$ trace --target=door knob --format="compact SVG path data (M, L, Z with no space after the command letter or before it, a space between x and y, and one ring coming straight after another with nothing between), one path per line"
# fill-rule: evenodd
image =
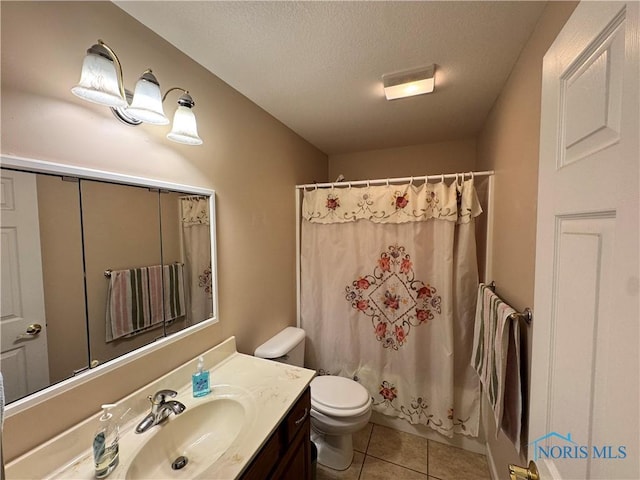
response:
M43 327L39 324L32 324L27 327L26 332L27 335L34 336L40 333Z
M16 340L31 339L37 336L42 330L42 326L39 324L32 324L27 327L27 328L25 333L21 334L19 334L16 338Z
M529 461L528 467L524 467L516 465L510 464L509 468L510 480L540 480L538 470L536 465L533 461Z

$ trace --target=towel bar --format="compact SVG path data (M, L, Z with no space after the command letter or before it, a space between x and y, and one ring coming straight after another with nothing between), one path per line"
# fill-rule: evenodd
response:
M526 307L523 312L516 312L510 315L510 320L518 320L522 319L528 324L526 325L531 325L533 319L533 315L532 310L528 307ZM490 283L486 284L487 288L491 289L495 294L496 288L495 280Z
M521 319L525 321L527 325L531 325L532 321L532 317L533 317L531 309L528 307L522 312L517 312L510 315L511 320L517 320Z
M108 269L104 270L104 275L106 278L110 278L112 274L113 270L111 269ZM180 262L176 262L178 261L172 263L175 264L184 265Z

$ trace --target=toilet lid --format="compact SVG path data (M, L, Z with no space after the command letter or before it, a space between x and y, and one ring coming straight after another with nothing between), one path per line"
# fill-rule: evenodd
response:
M338 376L325 375L316 377L311 381L311 398L312 408L325 414L337 416L351 416L358 415L365 412L370 406L371 399L367 390L361 385L355 381L347 378Z

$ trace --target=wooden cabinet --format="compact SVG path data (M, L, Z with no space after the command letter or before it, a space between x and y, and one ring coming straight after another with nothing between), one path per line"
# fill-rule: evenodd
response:
M310 389L308 388L290 410L244 473L240 478L244 480L263 480L267 479L280 480L311 480L310 413L311 409L310 398Z

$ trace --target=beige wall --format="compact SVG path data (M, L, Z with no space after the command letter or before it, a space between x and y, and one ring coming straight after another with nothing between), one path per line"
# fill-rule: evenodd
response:
M236 335L240 351L250 353L254 347L285 326L295 323L295 225L294 184L328 179L326 156L230 87L109 2L1 2L2 119L1 145L2 153L215 189L217 197L219 308L221 322L134 362L133 366L111 372L5 420L3 436L3 454L7 461L98 411L101 404L115 401L231 335ZM178 85L189 89L196 103L195 112L204 146L192 147L169 142L165 137L169 127L148 126L128 127L115 120L108 109L77 99L68 90L78 82L84 52L100 37L116 51L124 67L125 83L131 90L137 77L150 66L165 89ZM177 98L170 95L165 105L167 115L172 116Z
M61 177L37 174L38 205L45 305L47 328L47 340L50 382L55 383L73 375L73 371L88 367L87 327L85 319L84 282L78 182L63 181Z
M575 7L576 2L549 2L494 106L478 139L478 156L477 169L495 169L495 197L492 271L497 287L497 293L515 308L520 309L533 305L537 191L542 57ZM493 419L485 414L483 422L487 430L488 445L500 478L508 478L507 465L511 463L523 463L527 453L525 448L520 459L511 443L501 434L496 440ZM524 329L527 344L526 369L530 372L531 346L531 329Z
M476 140L471 138L461 140L418 145L329 156L329 177L331 181L335 180L339 174L343 174L346 180L356 180L377 179L390 177L423 176L432 174L451 173L469 171L475 169L476 155Z

